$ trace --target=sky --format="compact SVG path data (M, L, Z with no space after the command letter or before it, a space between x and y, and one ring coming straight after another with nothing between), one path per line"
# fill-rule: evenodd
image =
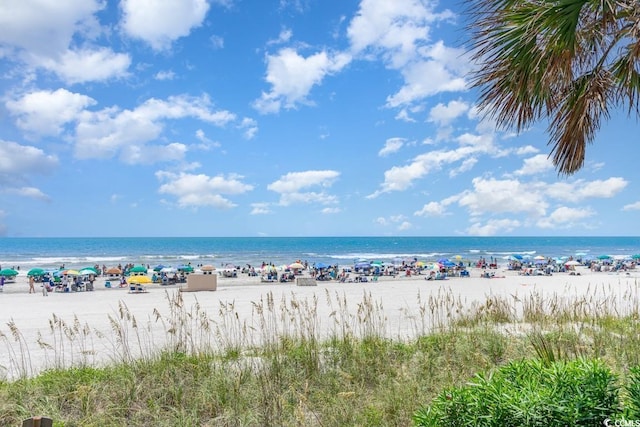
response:
M468 55L464 2L409 0L3 0L0 13L0 237L307 236L563 236L636 235L640 209L637 136L640 126L624 112L613 114L587 149L585 166L573 176L560 176L549 159L547 124L542 121L520 133L499 129L476 108L477 90L469 87L473 64Z

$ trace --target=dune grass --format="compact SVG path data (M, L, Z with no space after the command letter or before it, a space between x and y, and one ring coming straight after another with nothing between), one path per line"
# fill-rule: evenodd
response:
M123 302L111 319L110 352L106 366L94 365L96 331L77 318L69 325L56 316L51 317L49 333L38 338L37 346L48 351L50 370L33 375L29 344L12 323L0 338L11 358L1 364L17 373L17 379L7 379L0 384L0 425L12 426L33 415L47 415L63 426L408 426L417 409L429 404L442 390L467 383L478 372L490 372L512 361L535 357L568 360L584 357L601 359L622 379L630 375L630 367L639 364L638 283L633 284L622 295L605 286L595 287L585 297L563 292L546 295L534 293L522 298L487 296L484 302L467 306L446 290L419 302L419 313L404 313L406 320L412 323L413 333L403 339L391 336L388 318L381 303L366 293L354 308L338 293L325 293L325 298L299 299L295 295L277 300L271 293L254 303L252 321L240 318L232 303L222 303L212 315L197 303L187 306L179 293L167 293L168 315L155 310L151 321L163 324L163 342L151 333L147 323L136 319ZM319 319L318 304L329 304L331 311L330 319Z

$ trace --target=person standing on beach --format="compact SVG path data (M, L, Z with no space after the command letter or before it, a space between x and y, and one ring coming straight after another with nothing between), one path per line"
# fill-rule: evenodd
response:
M30 294L33 293L35 294L36 293L35 288L35 281L34 276L29 276L29 292Z

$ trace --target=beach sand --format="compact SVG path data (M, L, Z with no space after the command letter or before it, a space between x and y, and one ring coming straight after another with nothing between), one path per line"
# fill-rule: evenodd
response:
M167 320L176 312L169 302L179 294L182 298L184 312L205 312L215 327L230 330L229 335L239 337L237 325L251 326L246 329L257 335L263 327L258 309L272 299L277 307L287 307L288 316L270 316L271 330L289 331L308 327L326 336L350 322L354 334L363 333L359 310L367 301L373 308L375 329L394 339L409 339L446 320L446 312L425 311L429 301L455 301L447 304L468 307L485 302L488 297L503 297L516 302L534 293L548 297L556 296L573 299L602 297L606 303L629 307L636 302L640 271L624 273L594 272L578 266L579 275L556 273L550 276L525 276L503 269L492 270L498 278L482 278L480 269L471 269L471 278L452 277L445 280L427 281L424 275L387 277L364 283L317 282L317 286L297 286L293 283L261 283L259 277L218 278L218 289L211 292L179 292L178 286L148 285L146 293L130 294L128 288L105 288L103 278L97 279L94 292L50 293L44 296L38 283L35 294L28 294L28 281L25 275L18 276L15 283L6 284L0 296L2 308L0 327L4 339L0 343L0 376L11 379L19 376L36 374L46 368L81 364L96 365L117 361L126 357L123 349L131 349L134 355L144 351L139 343L142 334L142 346L149 350L166 345ZM122 344L114 332L114 324L132 324L121 317L123 311L136 318L138 330L125 326L127 344ZM301 313L304 307L312 307L315 320L306 324ZM262 337L244 339L243 344L260 342ZM62 329L77 330L63 335ZM203 332L187 328L196 335ZM49 346L38 345L39 339Z

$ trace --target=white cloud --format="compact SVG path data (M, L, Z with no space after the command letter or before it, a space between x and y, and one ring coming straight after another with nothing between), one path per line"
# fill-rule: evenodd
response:
M163 50L169 48L174 40L189 35L192 29L201 25L209 9L209 3L205 0L122 0L120 4L123 14L122 27L129 36L143 40L156 50Z
M400 150L404 144L405 139L401 138L389 138L385 143L384 147L378 152L379 157L384 157L388 155L396 152Z
M468 103L458 100L452 100L446 105L442 103L438 104L429 111L428 121L438 124L440 126L444 126L449 124L454 120L463 115L471 107Z
M175 161L183 160L188 149L187 145L180 143L172 143L165 145L147 145L143 146L137 145L130 145L123 147L121 154L121 158L124 163L131 164L153 164L158 162Z
M337 198L324 192L308 191L301 191L314 187L319 187L323 189L329 188L339 176L339 172L328 170L304 171L302 172L292 172L283 176L278 180L268 185L267 189L281 194L279 204L283 206L288 206L292 204L300 203L335 204L338 202Z
M524 213L538 217L544 216L548 207L548 203L541 192L533 191L528 185L524 184L517 180L501 180L480 178L476 178L472 180L473 186L473 190L467 190L461 194L458 201L459 205L468 208L472 216L482 215L488 213L494 214L499 213Z
M293 49L289 48L284 48L274 55L267 55L267 71L265 79L271 86L271 90L267 93L263 92L260 98L254 101L253 105L255 109L264 114L279 112L281 108L290 109L294 108L299 104L309 103L307 97L314 86L319 85L326 76L338 72L350 62L350 56L341 53L333 54L322 51L305 58Z
M177 76L174 72L170 70L166 70L166 71L158 71L154 77L157 80L163 81L166 80L172 80Z
M0 140L0 191L7 193L44 200L50 199L40 190L31 186L25 186L24 183L29 181L33 175L46 175L52 172L52 170L58 166L59 162L57 157L51 155L47 155L44 151L36 147L23 145L10 141Z
M555 210L547 217L540 219L536 224L541 228L556 228L560 226L565 227L572 227L576 225L584 225L583 220L594 215L594 212L590 209L580 209L565 207L560 207Z
M86 37L99 32L99 25L93 15L106 6L106 2L99 0L76 0L54 1L30 0L11 0L2 2L2 7L0 11L0 45L5 45L24 50L35 55L56 55L65 52L72 40L74 34L79 33Z
M404 86L395 93L387 98L387 106L393 108L413 103L427 97L443 92L456 92L465 90L468 86L464 78L467 71L466 67L462 67L460 58L464 56L465 50L447 47L441 42L439 42L425 52L425 57L405 66L400 70L404 80Z
M269 207L269 203L252 203L251 205L252 209L250 213L250 215L261 215L273 213Z
M443 216L447 213L446 206L442 203L432 201L424 205L422 209L413 213L417 216L436 217Z
M640 210L640 201L634 203L625 205L625 206L621 209L625 211Z
M537 155L524 160L523 165L520 169L515 171L514 174L518 176L529 175L536 175L550 170L554 170L554 166L552 162L548 157L548 155L542 154Z
M405 231L410 229L413 227L411 223L407 221L403 221L398 227L398 230L401 231Z
M160 181L164 182L159 188L158 192L161 194L168 194L174 196L177 200L178 206L184 208L210 206L217 208L224 209L235 207L235 204L222 195L238 195L253 190L253 186L246 184L242 182L242 176L232 174L226 177L222 175L211 177L204 174L191 174L183 173L177 174L160 170L156 175Z
M474 236L488 236L508 234L521 227L521 223L518 220L502 219L488 221L484 224L476 223L467 228L467 234Z
M612 177L605 180L597 180L586 182L583 180L577 180L573 182L558 182L550 184L545 188L545 192L548 196L556 199L577 202L581 201L588 198L610 198L614 196L624 189L628 185L628 181L619 177Z
M292 38L293 34L292 30L287 28L283 28L276 39L267 41L267 45L274 45L287 43Z
M341 212L342 210L341 208L337 207L326 207L321 210L322 215L323 214L336 214Z
M272 191L279 193L293 193L309 187L320 186L325 188L331 186L335 180L339 177L340 173L336 171L328 170L310 170L312 171L298 172L291 172L283 176L278 180L268 185L267 188Z
M69 84L83 83L94 81L105 81L114 78L120 78L128 75L127 70L131 63L131 59L128 54L116 53L108 48L98 48L96 49L68 50L59 57L39 57L35 62L37 65L53 72L62 80Z
M438 13L433 12L432 3L414 0L395 0L391 2L387 0L363 0L357 13L350 23L347 32L351 45L351 50L356 54L364 55L371 54L380 54L391 68L399 69L417 56L417 48L429 40L430 24L434 22L452 18L453 14L449 11Z
M414 181L422 178L434 171L440 170L443 166L452 164L458 162L462 162L460 170L465 170L473 165L473 162L465 162L468 158L481 153L487 153L492 152L491 139L484 137L478 137L474 144L469 144L450 151L435 150L418 155L407 165L403 166L395 166L384 172L384 181L381 185L381 189L366 197L371 198L378 197L380 194L395 191L404 191L411 187Z
M15 100L6 101L6 107L12 115L17 117L16 123L18 127L29 133L44 135L59 135L63 130L64 125L77 119L79 115L85 108L97 104L94 99L85 95L71 92L62 88L54 91L46 91L48 90L30 92Z
M133 110L120 110L114 107L101 110L97 112L86 112L82 114L76 129L76 156L83 159L94 158L111 158L121 151L124 147L133 146L143 147L147 143L158 138L162 132L165 121L186 118L194 118L218 126L223 126L236 119L235 115L225 110L214 111L208 97L204 95L198 98L185 96L171 96L166 101L153 98L148 100Z

